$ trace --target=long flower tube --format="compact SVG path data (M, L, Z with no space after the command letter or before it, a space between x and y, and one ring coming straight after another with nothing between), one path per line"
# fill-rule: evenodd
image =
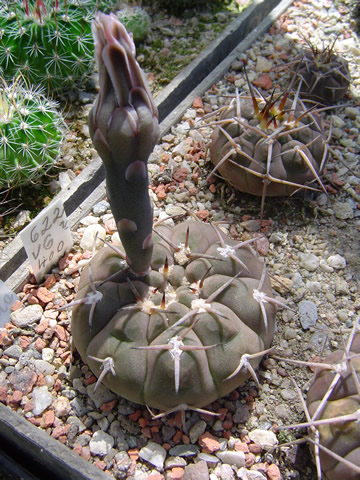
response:
M135 46L133 40L124 27L113 14L107 15L98 13L93 23L93 32L95 44L95 55L99 71L100 90L89 117L90 134L94 144L102 159L106 170L106 183L110 204L121 240L125 249L128 263L132 271L139 276L146 274L150 266L153 247L152 238L153 210L148 190L147 160L158 139L159 133L157 108L153 100L144 75L135 57Z

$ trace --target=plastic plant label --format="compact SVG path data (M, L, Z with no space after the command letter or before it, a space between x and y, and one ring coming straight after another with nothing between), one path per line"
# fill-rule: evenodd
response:
M53 265L55 265L64 254L72 248L73 242L70 229L67 223L67 219L61 199L58 199L43 211L25 228L20 233L25 249L37 281L40 282Z
M10 319L10 310L15 301L18 300L18 296L7 287L4 282L0 281L0 328L4 327L6 323L8 323Z

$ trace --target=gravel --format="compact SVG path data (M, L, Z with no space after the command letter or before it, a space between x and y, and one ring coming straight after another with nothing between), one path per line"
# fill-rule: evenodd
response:
M101 385L95 390L96 378L77 356L70 362L71 312L54 309L73 300L79 283L79 268L91 258L95 234L110 241L116 237L108 202L104 200L93 207L92 213L84 218L74 235L75 248L47 277L41 287L31 282L24 286L14 307L10 322L0 333L0 400L114 478L162 480L200 479L225 480L229 479L260 480L292 479L313 480L316 476L308 446L294 444L281 449L275 448L302 435L304 431L277 431L278 426L301 422L305 419L302 403L289 375L294 377L304 396L312 376L311 370L269 356L263 362L259 371L260 390L252 380L208 407L218 418L187 410L185 431L179 414L154 420L146 408L121 399ZM245 82L237 62L219 82L187 111L183 118L160 142L150 160L151 194L156 218L172 215L182 215L188 209L205 221L222 221L222 227L233 237L245 240L261 232L265 236L260 251L265 258L275 291L291 309L279 311L274 345L279 356L302 360L312 359L341 345L345 334L359 314L360 195L358 158L360 134L360 97L359 39L352 29L348 2L344 2L337 8L331 0L315 0L311 2L299 1L279 18L272 28L247 51L249 77L269 88L286 85L289 79L288 64L299 51L303 35L308 36L315 45L339 35L335 48L350 61L352 84L346 105L322 113L328 125L331 113L335 113L334 130L331 146L341 160L330 159L324 178L328 193L300 194L288 199L267 199L264 220L260 221L260 201L256 198L242 194L216 178L205 181L211 167L206 156L206 146L212 128L193 129L195 122L227 101L226 95L234 94L235 88L245 89ZM79 157L75 147L68 144L67 155ZM92 158L94 154L91 144L86 139L87 157ZM84 126L85 112L79 124Z

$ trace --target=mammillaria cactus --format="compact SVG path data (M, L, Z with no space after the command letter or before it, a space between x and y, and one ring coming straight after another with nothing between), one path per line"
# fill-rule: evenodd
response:
M360 354L360 333L350 337L350 341L344 350L338 350L332 353L324 359L324 368L319 364L315 377L307 395L307 404L312 423L320 422L316 426L319 436L319 442L321 447L319 452L321 467L328 480L336 480L340 479L355 480L360 480Z
M142 73L135 59L135 49L131 38L114 15L98 14L94 25L96 53L100 76L100 92L89 119L92 138L104 162L110 203L126 255L113 246L102 249L83 270L72 315L72 331L74 343L80 355L103 383L115 392L133 401L166 411L200 408L237 387L251 374L256 378L254 371L272 340L277 301L272 298L270 283L263 264L248 245L252 240L240 243L228 238L216 227L196 221L187 221L172 227L161 222L152 236L152 208L148 195L146 162L158 136L157 112Z
M148 34L150 30L150 26L151 22L150 17L147 13L143 8L137 6L133 7L128 6L123 8L117 12L117 16L120 21L125 27L127 31L132 33L133 37L135 43L139 42L145 39Z
M335 40L331 46L320 49L307 41L309 48L305 48L298 60L294 63L296 68L296 74L301 81L301 93L303 97L310 98L317 102L328 104L332 104L342 99L347 92L350 84L350 74L347 61L342 57L334 52Z
M59 146L63 137L63 119L56 109L56 104L45 97L39 89L28 89L18 79L12 85L0 84L0 188L17 187L30 181L34 181L45 173L48 168L54 165L59 152Z
M20 73L30 84L37 86L41 84L50 94L59 93L75 88L77 83L81 81L92 71L93 63L93 44L91 34L91 22L93 9L87 10L87 0L23 0L8 0L0 5L0 71L5 80L10 81Z
M307 184L315 181L323 188L320 177L328 156L327 138L322 127L321 119L312 109L308 110L300 99L298 90L293 96L288 91L281 95L273 94L265 99L256 95L248 81L251 97L238 95L226 108L222 109L211 138L210 159L215 166L212 173L219 172L225 180L240 191L262 197L261 212L263 212L265 196L286 196L301 188L313 189Z

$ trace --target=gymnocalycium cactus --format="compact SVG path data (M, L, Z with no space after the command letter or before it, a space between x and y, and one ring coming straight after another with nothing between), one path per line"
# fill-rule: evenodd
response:
M306 428L308 433L299 441L307 441L313 451L317 469L317 478L321 480L324 472L326 480L336 480L340 479L353 480L360 480L360 358L360 317L354 323L349 336L343 348L333 352L320 362L295 360L276 356L272 358L292 364L308 366L316 370L305 401L295 379L290 377L300 394L306 417L306 422L279 427L279 430Z
M104 162L110 204L126 254L113 246L105 247L89 262L82 273L76 300L68 306L74 306L72 316L72 331L74 343L80 355L98 377L98 381L130 400L169 412L189 408L199 409L240 385L250 375L256 376L254 370L271 344L274 330L276 302L272 297L270 283L263 264L248 245L254 240L240 243L226 237L217 227L189 220L172 227L163 223L155 224L155 231L152 236L152 208L148 193L146 161L158 138L157 112L142 72L136 61L133 41L116 17L99 13L94 23L95 48L100 77L100 91L89 118L91 137Z
M64 123L55 103L44 96L40 89L29 89L18 79L10 85L3 83L0 87L0 188L16 187L35 180L44 174L56 161L59 151L59 147L63 138Z
M343 98L347 92L350 84L350 74L347 61L342 57L334 52L335 40L331 46L320 49L307 40L308 48L306 48L295 62L296 74L301 81L301 93L303 97L310 98L315 101L330 104L337 102Z
M88 9L86 0L9 0L2 3L0 7L0 72L7 82L11 82L12 78L20 74L32 85L40 85L52 94L56 93L60 94L67 90L75 88L77 83L81 82L93 69L93 45L91 33L91 24L93 8Z
M265 99L261 96L256 96L253 88L249 81L250 97L237 95L227 108L222 109L211 138L210 151L210 160L215 166L211 173L219 172L225 180L240 191L262 197L261 212L263 212L265 197L286 196L301 188L314 189L308 183L316 181L324 191L320 177L328 156L328 139L323 130L320 117L311 109L307 109L299 97L299 90L292 96L288 91L278 96L274 93Z
M344 350L337 350L326 357L322 363L327 364L322 368L320 363L307 396L307 405L312 421L320 420L320 424L316 426L319 434L319 442L322 447L319 453L322 469L328 480L337 480L342 478L352 480L358 480L360 476L360 333L350 337L350 341ZM326 365L338 367L335 371L327 369Z

